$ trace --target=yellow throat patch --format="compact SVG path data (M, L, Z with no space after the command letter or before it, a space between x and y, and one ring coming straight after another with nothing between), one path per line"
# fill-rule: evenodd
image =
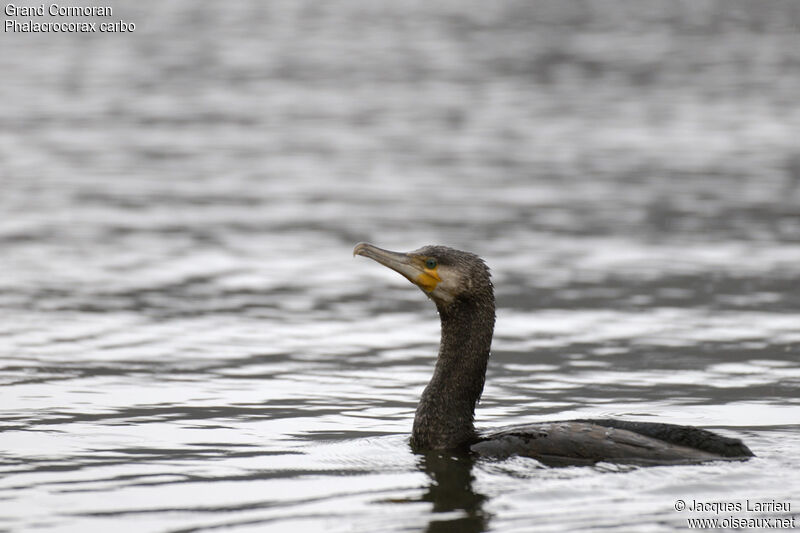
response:
M423 273L419 275L416 279L417 285L421 287L425 292L432 292L436 287L441 280L436 268L432 269L428 269L426 268Z

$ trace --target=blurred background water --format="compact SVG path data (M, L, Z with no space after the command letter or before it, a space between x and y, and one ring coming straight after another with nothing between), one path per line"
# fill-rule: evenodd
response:
M800 263L800 3L792 0L483 2L226 1L113 2L113 20L134 22L137 30L126 34L0 34L0 143L0 531L477 531L684 530L691 513L674 511L674 500L736 501L777 499L799 507ZM437 242L478 252L492 266L500 310L487 384L477 415L479 428L550 419L612 416L698 425L744 439L759 457L746 463L647 468L545 468L529 458L489 461L412 454L406 444L416 401L432 370L439 325L433 305L397 275L350 255L354 243L364 240L401 251Z

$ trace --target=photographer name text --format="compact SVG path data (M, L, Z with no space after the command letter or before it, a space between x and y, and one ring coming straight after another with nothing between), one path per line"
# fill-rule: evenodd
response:
M771 500L772 501L752 501L748 499L743 502L736 501L734 502L709 502L693 500L686 510L697 512L714 512L718 514L728 512L791 512L791 502Z

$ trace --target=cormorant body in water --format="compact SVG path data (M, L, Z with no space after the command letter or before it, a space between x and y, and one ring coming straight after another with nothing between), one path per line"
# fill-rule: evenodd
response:
M476 432L473 422L475 407L483 389L495 321L495 301L488 267L478 255L442 246L427 246L409 253L390 252L367 243L359 243L353 253L369 258L401 274L427 294L435 303L441 319L441 342L433 376L424 391L416 411L410 443L414 451L433 450L469 451L487 456L504 457L512 455L528 456L550 465L591 464L601 461L621 463L656 464L692 463L723 459L745 459L754 455L740 440L721 436L706 430L670 424L624 421L611 419L562 421L514 426L488 432Z

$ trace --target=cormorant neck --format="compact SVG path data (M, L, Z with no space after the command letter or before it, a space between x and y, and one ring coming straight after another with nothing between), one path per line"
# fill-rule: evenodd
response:
M441 336L440 349L433 376L423 393L416 411L410 445L416 449L453 449L466 446L475 439L473 420L475 407L482 393L491 344L495 319L495 308L493 295L490 286L487 293L480 297L460 298L449 304L437 304L441 320Z

